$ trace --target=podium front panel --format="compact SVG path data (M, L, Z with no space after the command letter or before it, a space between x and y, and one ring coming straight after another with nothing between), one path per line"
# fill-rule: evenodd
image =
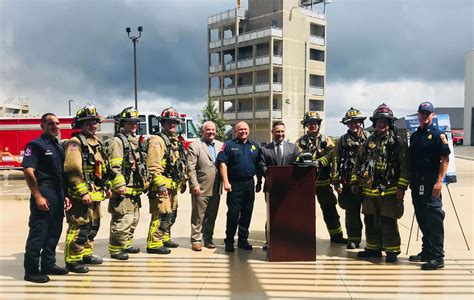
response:
M268 246L267 255L269 261L316 261L316 233L315 206L315 167L279 166L269 166L266 178L267 190L269 194L267 206Z

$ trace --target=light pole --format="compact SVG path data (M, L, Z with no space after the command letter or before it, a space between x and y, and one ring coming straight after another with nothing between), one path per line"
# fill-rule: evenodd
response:
M71 103L75 100L68 100L68 110L69 114L67 115L71 116Z
M133 44L134 56L134 74L135 92L135 109L139 110L138 109L137 92L137 73L136 54L136 44L141 36L142 30L143 32L143 28L142 26L138 26L138 30L139 34L138 36L130 36L131 31L130 27L127 27L126 30L128 37L132 40Z

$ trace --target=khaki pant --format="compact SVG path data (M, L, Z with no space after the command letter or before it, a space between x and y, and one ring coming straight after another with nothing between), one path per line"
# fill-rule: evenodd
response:
M139 221L139 203L133 199L126 197L122 197L115 195L110 200L108 210L111 214L109 247L109 252L113 254L121 252L132 245L134 232Z
M215 222L219 208L220 196L219 194L212 196L200 196L192 195L191 229L191 242L200 242L204 240L205 243L208 243L212 241L215 224Z

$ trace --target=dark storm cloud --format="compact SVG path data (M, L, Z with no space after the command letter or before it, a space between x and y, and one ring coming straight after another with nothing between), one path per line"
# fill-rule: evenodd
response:
M76 79L94 90L110 96L129 97L133 88L133 48L125 33L125 27L130 26L135 34L138 25L144 26L144 32L137 46L139 87L141 91L157 93L165 97L185 98L187 99L201 97L206 94L207 86L206 82L207 74L206 39L207 16L231 6L233 1L202 1L198 2L182 1L35 1L21 1L3 0L1 4L1 27L7 30L2 35L2 60L6 61L10 59L18 63L11 62L2 68L2 77L8 85L19 89L26 86L31 90L39 90L49 85L82 87L70 83ZM31 78L41 73L48 74L45 78ZM53 83L50 77L57 77L57 82Z
M114 100L133 99L133 75L132 44L126 36L125 27L130 26L135 33L138 25L144 26L144 33L138 44L138 66L139 92L158 97L190 102L202 101L207 92L207 16L232 8L236 4L233 0L167 1L57 0L0 0L0 60L0 96L27 96L33 101L53 103L59 99L95 99L106 105ZM464 54L473 47L473 4L472 0L394 1L333 0L327 7L328 19L328 86L336 82L362 80L373 82L413 79L423 81L464 80Z
M463 80L465 53L474 47L474 0L411 0L378 0L335 0L327 6L328 26L328 81L352 81L358 79L365 79L371 81L394 81L410 79L429 81Z

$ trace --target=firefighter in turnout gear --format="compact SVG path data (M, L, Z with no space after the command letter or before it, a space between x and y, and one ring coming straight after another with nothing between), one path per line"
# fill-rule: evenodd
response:
M339 215L336 208L337 200L330 185L330 164L332 159L333 151L335 146L333 141L328 137L320 133L320 127L322 120L316 111L308 111L301 122L303 126L307 127L307 133L301 137L296 141L297 153L296 162L304 160L307 156L311 155L312 159L316 164L317 173L315 185L316 191L316 196L323 213L323 217L329 233L331 242L343 244L347 244L347 239L343 238L343 234Z
M105 149L95 134L97 129L103 118L98 115L95 107L89 104L77 111L72 125L73 129L81 129L65 145L65 157L64 170L68 186L67 192L71 200L72 208L66 213L68 226L65 248L65 257L66 265L70 272L81 273L88 273L88 268L84 264L102 264L102 258L93 255L93 242L100 225L100 203L110 196L108 185L108 170Z
M178 200L178 191L184 192L186 187L186 160L184 147L178 136L177 131L179 125L182 121L178 113L174 108L170 107L162 111L160 118L161 131L155 135L149 138L146 163L150 174L150 187L149 196L151 220L147 240L147 253L168 254L172 251L168 248L175 248L179 246L176 242L171 241L171 228L175 221L177 216Z
M357 153L359 149L370 134L364 130L364 121L366 118L360 111L351 107L347 112L341 122L342 124L347 125L348 129L347 133L341 136L334 152L331 171L331 182L338 193L338 200L340 207L346 210L345 219L345 224L348 237L347 249L353 249L358 248L361 241L362 228L361 213L362 198L361 189L357 194L352 193L350 185L351 175L354 166Z
M362 187L362 194L363 198L362 211L365 216L364 220L367 244L365 250L358 253L360 258L375 257L381 257L383 249L386 253L386 262L391 263L396 262L398 255L401 251L400 246L401 242L397 223L397 219L402 217L404 210L403 198L409 183L409 155L406 142L397 136L394 124L395 118L390 108L385 104L381 104L374 112L370 119L373 123L374 133L364 142L357 155L355 167L353 168L351 180L351 189L356 195Z
M139 220L139 208L141 207L140 196L148 188L147 173L145 162L145 153L142 145L136 135L139 125L140 120L138 111L132 107L128 107L115 117L116 121L119 125L119 129L116 133L114 138L109 141L107 147L107 154L112 173L115 175L112 184L112 188L113 194L109 201L108 210L111 215L109 247L109 251L112 258L120 260L128 260L128 253L140 253L140 248L132 246L134 232Z

